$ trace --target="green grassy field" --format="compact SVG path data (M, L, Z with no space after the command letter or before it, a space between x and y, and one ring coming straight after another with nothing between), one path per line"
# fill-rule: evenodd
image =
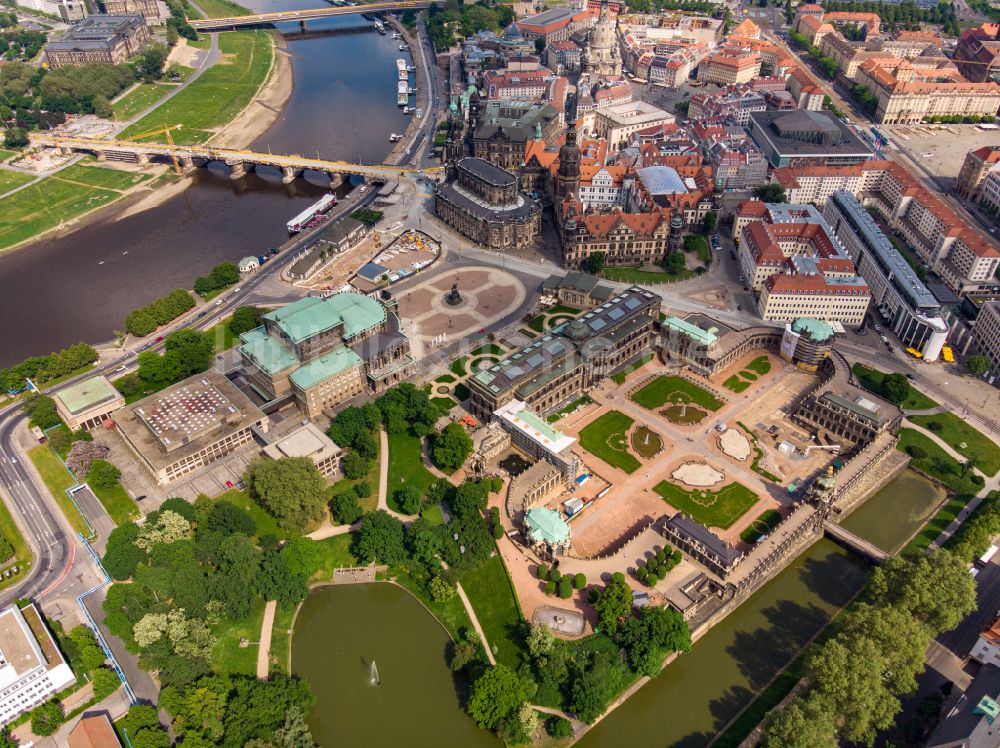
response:
M270 71L274 55L273 32L256 30L230 32L220 35L219 43L223 58L177 95L124 131L120 136L127 138L163 127L164 123L183 126L170 134L177 143L203 143L211 137L212 130L228 123L247 106L265 81ZM143 139L164 142L163 135L152 135Z
M627 448L626 433L634 422L632 418L618 411L612 410L604 414L583 428L579 433L580 445L585 449L612 466L617 467L631 474L641 466L640 462Z
M661 375L630 396L632 400L649 409L654 410L669 402L675 404L692 403L713 411L719 410L725 403L706 390L679 376L667 375Z
M491 343L485 344L471 351L470 355L474 357L481 355L490 355L499 356L504 353L504 349L498 345Z
M21 578L30 566L32 559L31 553L6 504L5 500L0 499L0 534L14 547L14 556L6 562L4 566L15 564L19 566L18 574L13 574L5 580L0 581L0 589L13 584Z
M232 674L255 675L258 646L265 602L256 597L250 616L239 622L227 618L212 629L218 640L212 652L212 667L215 672L222 674ZM243 637L253 644L242 649L239 645Z
M963 477L960 464L932 440L921 433L909 428L900 428L899 433L899 440L896 448L906 453L909 446L916 446L923 450L926 456L911 459L911 465L916 468L938 479L957 492L962 493L976 493L981 489L970 481L973 473L969 472Z
M350 549L354 539L354 533L348 533L336 536L317 541L323 552L323 561L317 574L313 577L313 581L331 579L336 568L352 567L357 566L359 562Z
M882 392L882 382L886 374L881 371L868 367L856 362L852 367L852 371L859 381L861 386L881 396ZM917 390L911 384L909 396L899 406L905 410L923 410L938 407L938 403Z
M85 165L78 163L59 172L55 178L64 181L82 184L86 186L119 191L127 190L150 179L150 175L139 172L131 172L114 169Z
M4 149L0 149L0 161L5 161L18 154L20 152L16 151L8 150Z
M388 433L389 455L389 465L387 479L387 502L389 507L396 511L401 511L395 500L395 492L405 486L415 486L423 491L437 479L424 465L422 457L422 440L413 433Z
M466 375L466 364L469 359L469 356L462 356L452 362L449 367L452 373L460 377Z
M736 393L741 393L751 386L751 382L742 380L739 375L732 375L725 380L722 384L722 386Z
M586 406L594 402L589 395L585 394L565 406L555 413L548 416L546 420L550 423L554 423L569 414L575 411L577 408Z
M947 501L900 553L900 555L906 555L921 552L928 548L958 515L973 497L973 494L958 494Z
M653 359L653 354L647 354L626 367L621 371L614 374L611 378L615 383L620 385L624 383L626 377L643 366Z
M770 533L773 528L781 522L781 513L774 509L769 509L757 516L751 523L741 534L741 538L744 542L753 543L762 535Z
M769 373L772 367L770 361L767 356L761 356L754 359L747 364L747 368L761 376Z
M672 506L690 516L696 521L707 527L729 528L741 517L754 506L758 499L757 495L747 487L737 483L732 483L718 490L686 489L667 481L662 481L653 489Z
M559 304L548 310L549 314L558 315L567 315L576 316L580 314L581 310L577 308Z
M528 326L534 331L539 333L543 332L545 325L545 319L544 315L539 315L534 317L528 322Z
M108 489L99 489L91 485L91 489L115 523L120 525L140 517L140 511L135 503L120 484Z
M112 105L115 120L126 121L167 95L175 87L167 85L148 83L143 83L123 96Z
M994 476L1000 469L1000 446L953 413L948 412L935 415L914 415L908 419L918 425L931 431L958 452L967 458L974 457L977 461L977 466L985 475ZM942 428L936 432L930 428L931 423L938 423Z
M32 175L4 169L0 171L0 196L35 179Z
M76 483L53 451L46 446L42 445L28 451L28 455L49 491L74 530L89 536L89 530L82 516L66 492Z
M668 273L664 271L645 271L638 268L605 268L601 273L603 277L613 281L646 284L658 284L689 279L695 274L688 269L676 274Z
M453 392L456 398L461 402L465 401L469 397L470 393L469 388L463 383L458 383L454 388Z
M646 426L638 426L631 435L632 449L644 459L650 459L662 450L663 444L661 437Z
M509 579L500 556L496 554L478 568L465 574L460 581L498 661L514 669L520 664L523 643L520 631L523 620Z
M433 380L437 384L451 384L456 381L455 377L449 374L444 374Z
M10 246L34 237L84 213L108 205L121 197L121 193L111 190L94 188L79 184L63 181L57 177L49 177L14 194L0 200L0 249Z
M225 0L198 0L197 5L206 13L208 18L223 18L251 14L250 10L236 3Z

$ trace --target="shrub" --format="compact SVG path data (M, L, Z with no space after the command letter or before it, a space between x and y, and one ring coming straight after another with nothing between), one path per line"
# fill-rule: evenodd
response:
M646 569L642 567L637 568L635 576L641 582L645 583L648 578L648 573Z
M655 554L656 561L661 564L666 560L666 553L665 549L661 548Z
M498 540L502 538L504 534L503 526L499 523L497 523L492 525L492 536L494 540Z
M77 476L85 476L89 473L92 463L97 459L103 460L109 455L110 449L106 446L95 442L75 441L72 446L66 460L67 467Z
M548 579L549 571L549 567L545 564L540 564L536 569L536 577L540 580L545 581Z
M63 709L59 701L53 699L42 704L35 708L31 713L31 729L34 734L42 737L46 737L54 734L63 721L64 717Z
M575 576L573 585L576 590L582 590L586 585L586 576L582 573L577 573Z
M561 580L562 576L561 572L557 569L551 569L549 573L549 580L557 583Z
M502 477L496 476L492 478L492 492L500 492L503 486L503 482Z
M599 587L590 587L587 594L588 602L593 605L598 602L601 593Z
M981 487L986 483L982 475L974 474L970 476L971 482L975 485Z
M546 582L545 590L545 594L549 596L555 594L556 590L556 586L557 586L555 581L549 580L551 581Z
M664 579L668 572L667 566L658 566L656 573L657 578L661 580Z
M564 738L569 737L572 733L572 725L566 718L559 716L552 716L546 722L546 729L549 735L554 738Z
M91 464L87 474L87 480L90 485L99 489L110 489L118 483L121 475L120 471L115 465L102 459L94 459Z
M927 428L933 432L937 432L941 431L943 427L941 423L937 421L931 421L927 423Z
M563 599L568 599L572 596L573 587L571 579L569 575L562 577L559 583L559 596Z
M914 459L919 460L927 457L927 452L923 447L914 444L906 447L906 452Z

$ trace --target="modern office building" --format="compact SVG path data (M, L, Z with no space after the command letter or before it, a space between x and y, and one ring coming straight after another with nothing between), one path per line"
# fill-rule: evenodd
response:
M64 423L72 430L98 428L117 410L125 405L124 396L102 375L97 375L74 385L60 389L53 396L57 410Z
M821 111L795 110L786 112L778 111L756 112L750 114L749 132L754 141L774 168L801 166L837 166L861 163L872 158L874 149L863 141L832 113Z
M126 446L159 485L165 485L188 476L212 463L255 444L254 433L264 434L269 430L270 420L247 396L225 377L214 369L209 369L139 401L126 406L112 415L112 419Z
M70 65L76 66L93 63L104 63L119 64L138 54L149 39L149 30L143 15L92 15L72 27L56 40L49 42L44 49L49 65L54 68Z
M858 272L868 283L872 296L873 307L887 326L893 331L904 345L920 351L926 361L936 361L947 338L948 327L941 315L940 304L880 229L875 221L852 193L845 190L839 190L833 194L824 207L824 216L855 263Z
M333 479L340 477L340 466L343 450L312 422L306 423L272 443L263 448L264 455L274 460L290 457L309 457L313 462L322 476Z
M661 298L651 292L633 286L578 318L556 328L529 345L510 353L490 368L477 373L467 381L470 390L469 409L484 420L492 418L495 412L515 399L521 401L541 416L578 397L587 388L591 387L652 351L655 342Z
M971 330L975 347L978 353L989 359L991 363L991 374L994 378L1000 371L1000 302L994 301L987 301L982 307ZM994 383L1000 379L993 379Z
M75 682L76 678L60 652L33 603L22 609L12 605L0 612L0 726L8 724L17 717L44 702L50 697Z

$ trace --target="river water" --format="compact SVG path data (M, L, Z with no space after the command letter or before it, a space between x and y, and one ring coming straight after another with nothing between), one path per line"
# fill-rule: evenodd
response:
M451 639L437 621L410 593L389 583L324 587L311 592L296 617L292 654L293 672L308 681L317 699L308 720L315 741L320 745L346 748L376 746L407 746L411 748L438 748L445 745L469 748L501 746L491 734L479 729L463 709L462 688L446 664L446 650ZM372 660L380 683L372 682Z
M61 237L43 241L0 256L0 319L3 323L0 367L79 341L98 342L110 339L129 311L179 287L190 288L194 278L222 260L235 260L287 239L284 223L324 192L328 180L319 174L285 187L277 171L254 173L234 184L223 166L198 170L189 188L156 208L116 221L117 206L102 220ZM399 41L374 33L360 15L309 22L309 36L297 38L298 24L283 24L293 68L294 90L279 120L253 144L255 148L379 164L390 150L389 134L403 131L409 120L396 105L396 60ZM315 6L314 0L241 0L258 12Z

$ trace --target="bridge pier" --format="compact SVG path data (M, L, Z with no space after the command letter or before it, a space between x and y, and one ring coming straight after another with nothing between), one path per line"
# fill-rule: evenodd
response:
M327 172L330 179L330 189L335 190L343 184L343 174L336 172Z
M141 152L137 153L137 163L141 166L148 166L150 162L150 158L148 154Z
M301 32L304 33L307 31L307 24L306 20L300 20L299 23Z
M195 168L193 157L189 154L180 154L178 157L180 163L184 171L189 171Z
M240 180L246 176L247 170L245 163L242 161L231 161L227 160L226 163L230 168L230 180Z
M282 180L283 184L290 184L293 182L303 174L304 170L286 166L281 168L283 173Z
M98 162L106 161L107 155L105 151L101 150L95 152L95 157Z

